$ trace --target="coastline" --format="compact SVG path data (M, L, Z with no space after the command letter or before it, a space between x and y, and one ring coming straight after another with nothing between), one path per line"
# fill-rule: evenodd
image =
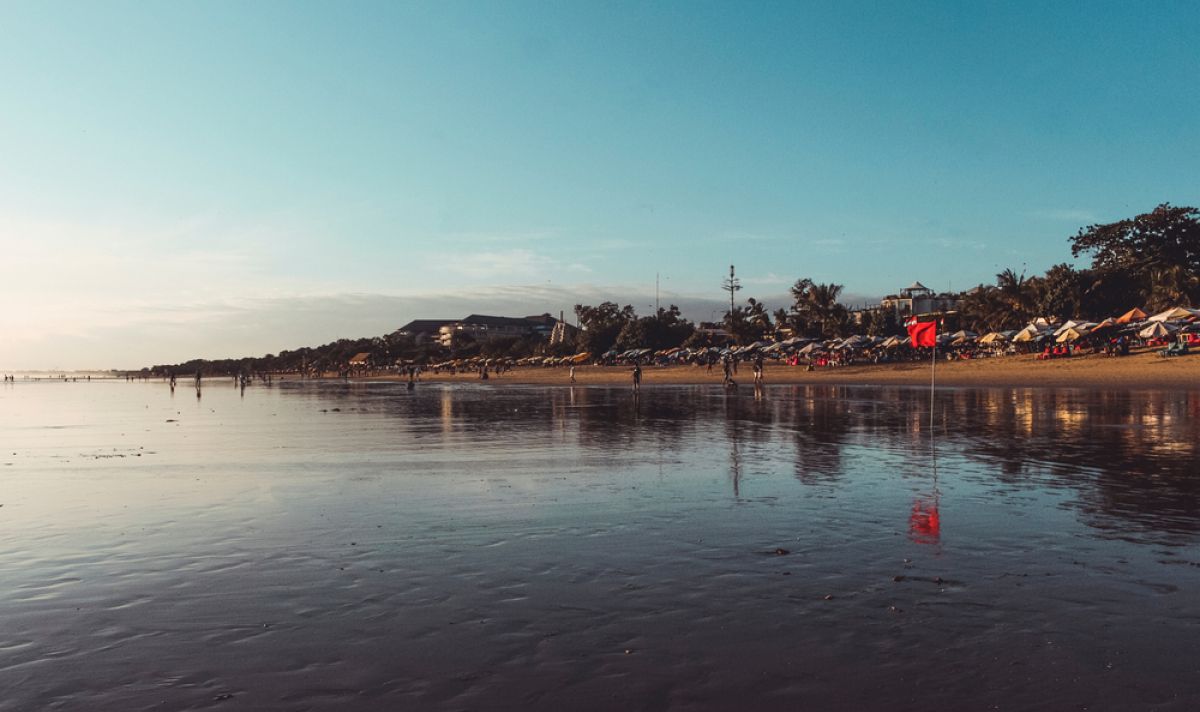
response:
M1129 390L1153 389L1200 390L1200 358L1193 355L1165 358L1152 351L1121 357L1090 355L1040 362L1034 355L1026 355L962 361L938 361L937 366L937 386L942 387L1051 388L1075 388ZM764 379L766 385L788 384L926 386L930 384L930 366L927 361L819 368L813 371L777 363L767 364ZM518 367L498 377L492 375L484 382L474 373L451 374L426 372L421 375L421 382L450 383L479 383L487 385L523 385L570 386L567 368ZM643 387L652 388L657 385L721 385L722 377L720 366L711 370L691 365L643 366ZM576 385L624 386L632 384L629 366L581 366L576 368ZM408 377L395 374L352 376L351 381L403 381ZM742 387L753 385L750 364L743 364L735 381Z

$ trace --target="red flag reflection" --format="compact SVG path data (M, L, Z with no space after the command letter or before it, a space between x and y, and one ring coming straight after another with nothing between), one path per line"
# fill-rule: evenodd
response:
M917 543L924 544L930 544L937 543L940 538L940 518L937 497L932 498L915 500L910 517L910 539Z

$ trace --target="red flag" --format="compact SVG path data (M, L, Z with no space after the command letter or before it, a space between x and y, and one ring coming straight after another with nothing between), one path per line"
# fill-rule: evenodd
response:
M936 345L936 341L937 325L935 321L927 322L909 323L907 327L911 342L912 347L931 347Z

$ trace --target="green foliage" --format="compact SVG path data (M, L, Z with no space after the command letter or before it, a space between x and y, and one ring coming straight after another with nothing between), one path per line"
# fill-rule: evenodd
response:
M1035 294L1036 312L1038 316L1066 319L1081 314L1082 310L1087 275L1076 270L1065 262L1051 267L1043 277L1031 279Z
M793 311L796 315L796 324L804 335L816 338L828 338L846 335L849 327L849 315L847 309L838 301L844 286L832 283L826 284L818 284L807 278L802 278L790 289L794 300Z
M574 310L581 328L577 341L577 346L580 351L587 351L597 355L608 351L616 344L618 337L626 324L637 318L634 309L629 305L622 307L613 302L604 302L597 306L575 305Z
M1070 239L1072 256L1091 255L1096 282L1110 289L1117 283L1127 282L1134 292L1126 295L1125 303L1141 302L1153 310L1183 303L1196 303L1200 298L1200 211L1193 207L1176 207L1164 202L1148 213L1114 223L1093 225L1082 229ZM1114 296L1110 292L1102 296L1110 299Z
M626 323L615 342L618 349L647 348L658 350L672 348L682 345L696 329L691 322L681 318L679 309L675 304L666 309L660 307L654 316L636 318Z

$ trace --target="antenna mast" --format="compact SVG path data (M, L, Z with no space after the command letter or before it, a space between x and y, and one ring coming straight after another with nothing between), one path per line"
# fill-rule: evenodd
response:
M741 289L740 280L736 279L734 265L730 265L730 276L723 282L722 289L730 293L730 312L731 319L735 309L735 293Z

